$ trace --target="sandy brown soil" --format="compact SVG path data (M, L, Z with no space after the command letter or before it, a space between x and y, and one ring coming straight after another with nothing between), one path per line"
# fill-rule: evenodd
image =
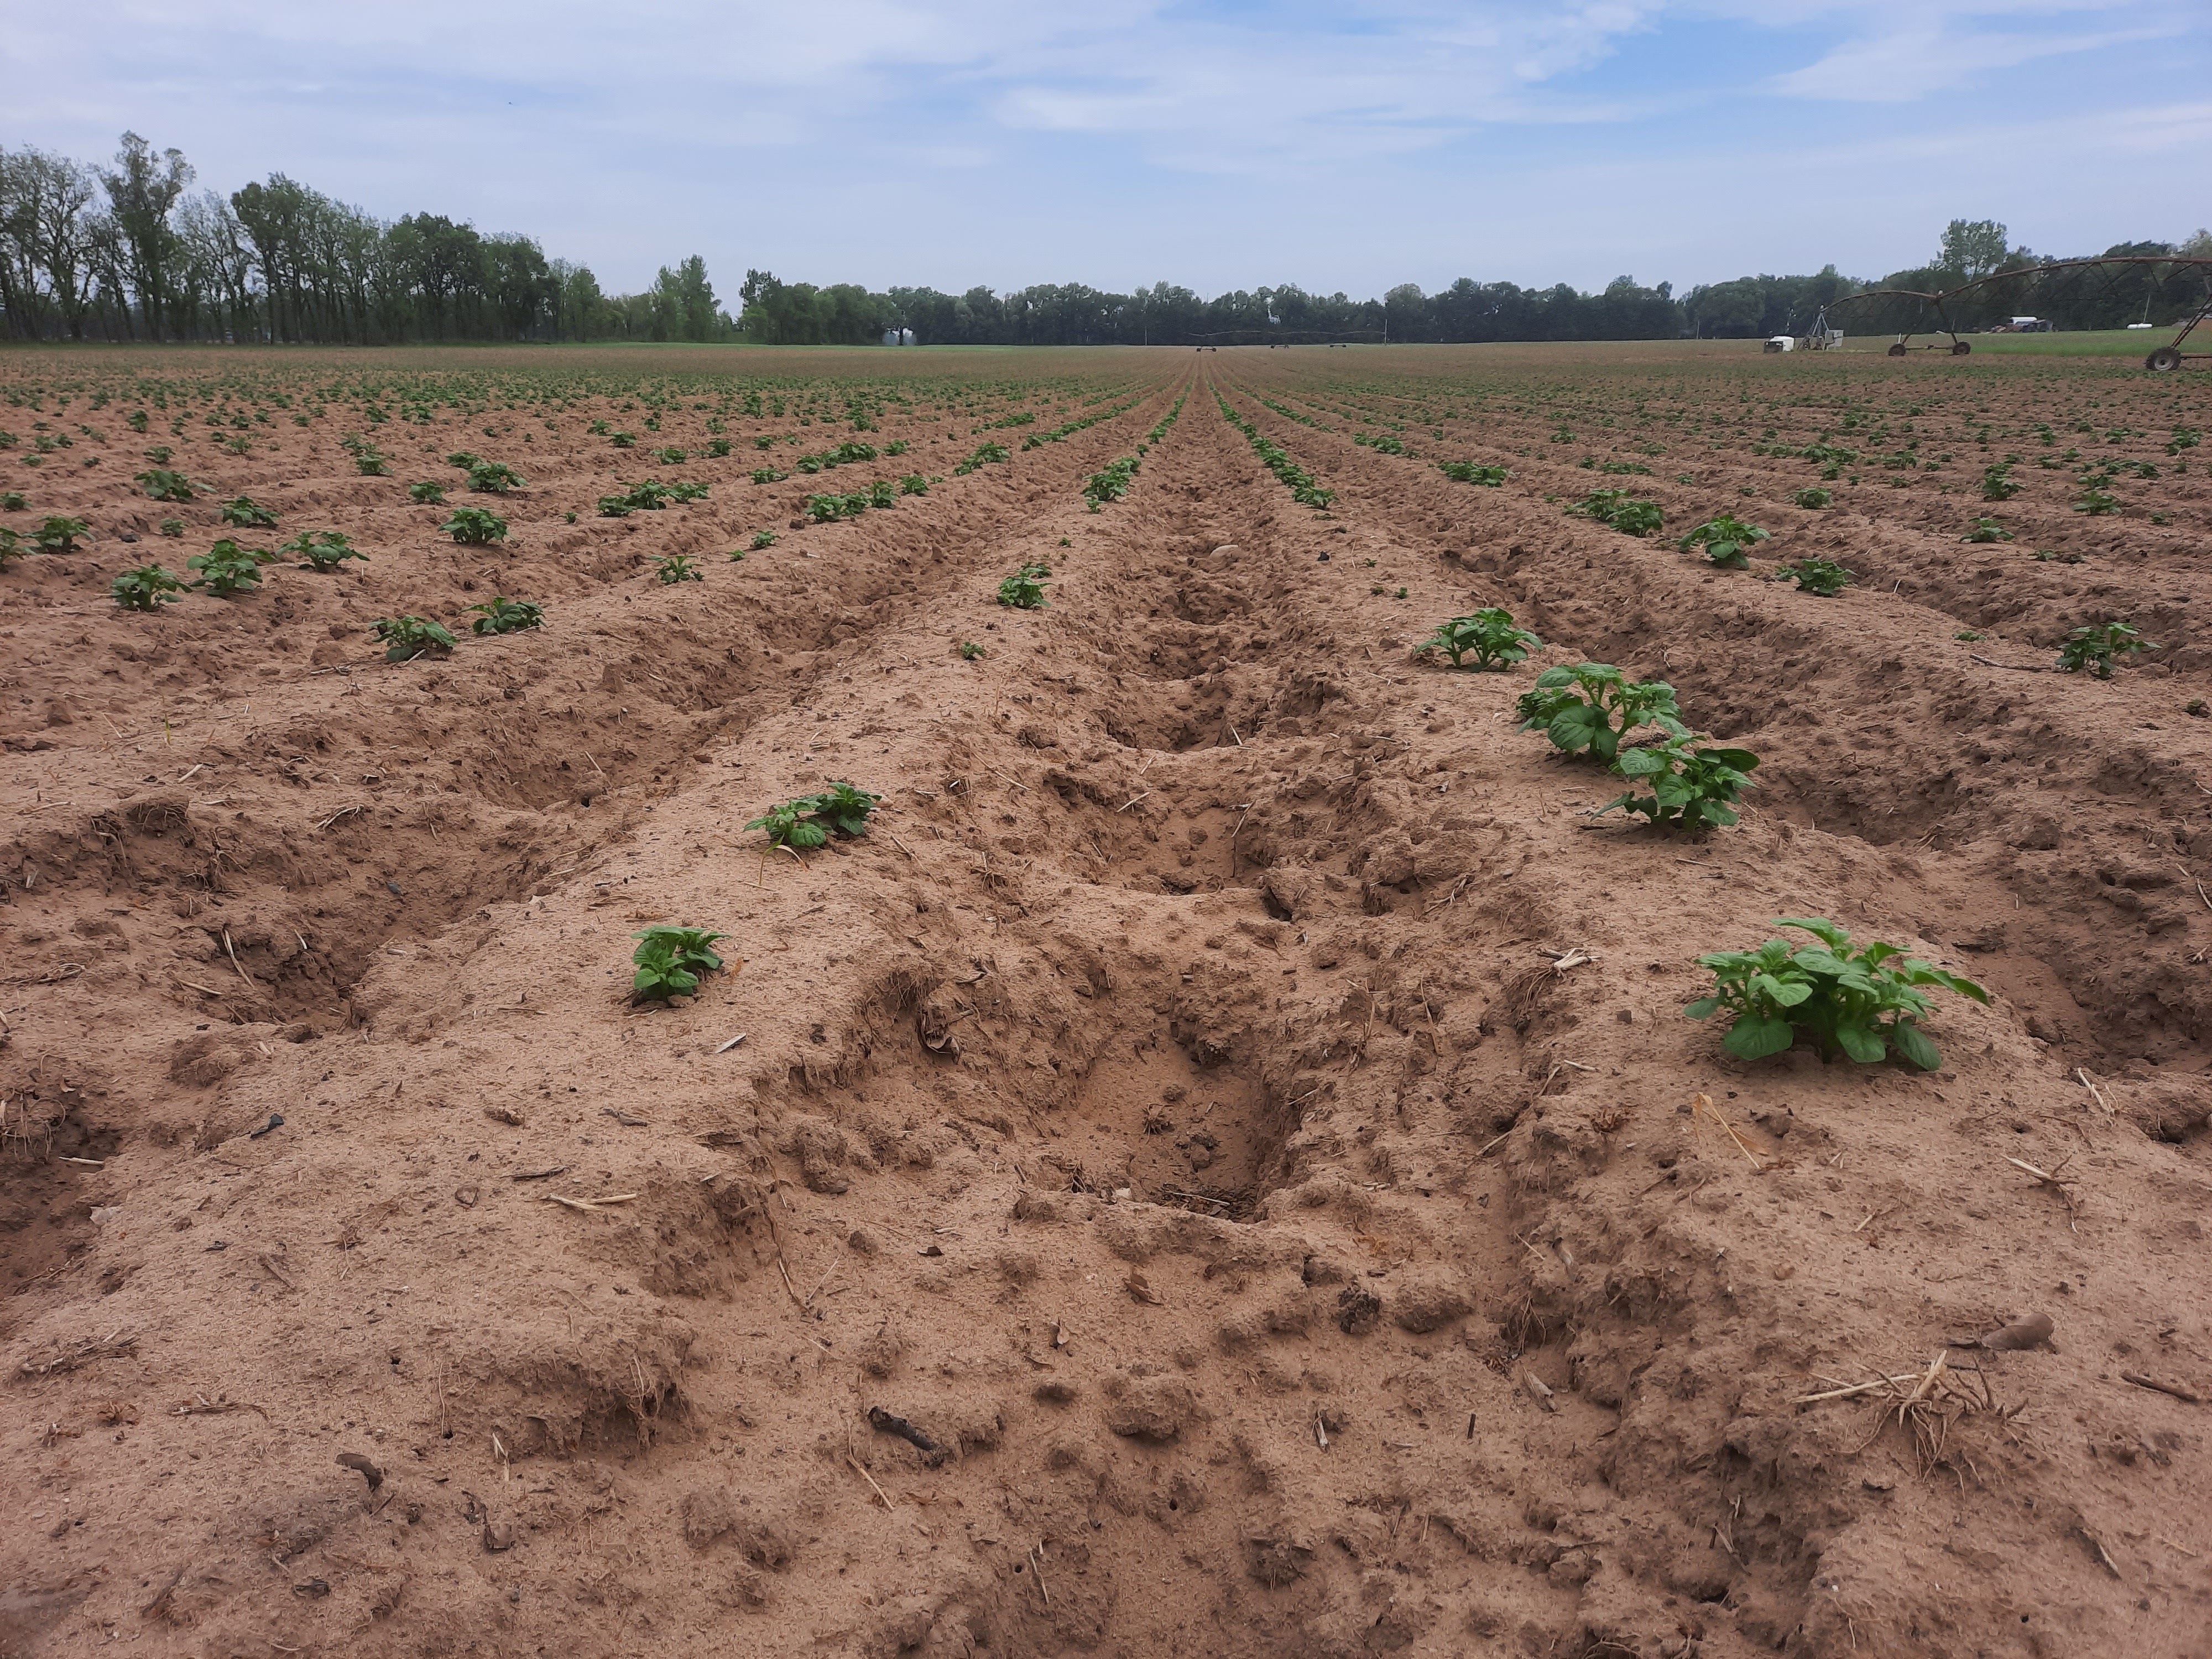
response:
M637 356L21 358L4 370L76 443L35 470L0 452L0 485L94 526L83 553L28 557L0 577L6 1035L0 1652L1017 1655L2200 1655L2212 1650L2212 1297L2206 1274L2212 772L2212 650L2197 641L2212 495L2160 447L2207 408L2203 381L2084 364L1462 351L741 357L750 377L850 375L889 395L866 441L911 456L756 487L746 474L855 434L728 412L730 357L649 358L677 466L610 450L588 418L636 428ZM1945 998L1930 1022L1943 1070L1731 1059L1680 1009L1704 984L1696 954L1756 943L1780 915L1827 915L1986 981L1992 1006ZM1584 816L1618 790L1512 726L1534 666L1589 657L1669 678L1690 720L1765 757L1741 827L1687 839ZM105 602L116 568L202 550L237 490L370 552L358 574L272 569L264 592L137 617ZM231 374L295 392L242 456L195 438L173 463L217 491L186 509L132 495L131 391ZM570 409L481 403L378 429L394 476L354 476L342 397L295 428L300 389L385 368L431 381L569 376ZM1034 405L1033 431L1138 398L1127 412L845 525L788 526L805 491L952 467L987 421ZM403 489L463 447L520 467L507 550L456 549ZM1565 515L1565 501L1615 483L1662 501L1670 536L1726 506L1777 532L1748 573ZM2162 476L2118 483L2123 514L2081 517L2031 431L2065 402ZM629 933L662 920L724 929L730 968L678 1008L629 1005ZM390 665L365 629L401 609L448 618L495 592L543 601L548 626ZM866 840L770 859L746 818L836 777L885 798ZM1496 602L1549 642L1515 674L1454 673L1408 654L1438 618ZM1892 434L1822 511L1785 504L1815 467L1752 450L1837 433L1841 398L1877 404ZM2091 617L2134 617L2162 648L2104 684L2045 672L2057 637ZM1299 507L1215 407L1216 389L1339 495L1328 514ZM1124 501L1086 513L1080 484L1188 394ZM594 497L646 473L709 482L707 501L615 521ZM1971 414L1950 463L1891 487L1872 458ZM1863 586L1823 600L1759 577L1808 550L1842 558ZM997 606L999 579L1032 559L1054 568L1042 612ZM2029 489L1982 503L1980 423ZM2050 1344L1992 1352L1961 1341L2039 1314ZM1503 489L1452 483L1436 459L1509 465ZM647 558L702 554L704 581L661 586ZM1985 510L2017 541L1958 543ZM1351 441L1401 428L1405 456Z

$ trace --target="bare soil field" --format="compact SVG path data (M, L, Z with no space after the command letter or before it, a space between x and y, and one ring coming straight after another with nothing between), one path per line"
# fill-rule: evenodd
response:
M2102 359L1785 357L1687 347L1106 353L17 353L0 366L0 516L27 550L0 571L0 1653L984 1656L2200 1656L2212 1650L2212 518L2206 380ZM1698 956L1745 948L1818 916L1986 985L1989 1004L1940 993L1926 1021L1941 1068L1724 1053ZM1738 825L1671 834L1601 808L1622 782L1516 726L1536 672L1589 659L1673 685L1685 723L1761 757ZM108 598L121 571L323 531L368 556L136 612ZM725 966L672 1003L632 998L632 935L656 924L714 929ZM1495 605L1543 641L1507 672L1455 672L1419 647L1440 621ZM863 835L776 849L749 821L842 780L882 797ZM2117 621L2154 643L2101 678L2055 670L2068 631ZM1726 513L1771 532L1728 569L1678 540ZM456 644L393 662L374 623L439 621ZM1569 510L1607 489L1658 507L1656 534ZM542 605L543 626L477 635L465 624L500 597ZM1808 556L1853 573L1831 598L1783 577ZM1000 605L1001 582L1042 565L1042 609ZM459 507L498 514L504 538L456 542ZM1121 456L1140 465L1093 511L1085 484ZM468 489L470 459L520 475L506 492Z

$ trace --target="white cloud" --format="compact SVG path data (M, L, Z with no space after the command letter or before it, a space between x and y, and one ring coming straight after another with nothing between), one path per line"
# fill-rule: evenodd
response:
M1998 214L2039 247L2082 247L2163 230L2169 194L2113 173L2113 156L2187 158L2203 116L2139 108L2142 72L2185 83L2212 68L2212 20L2194 0L1095 0L1077 9L1006 0L851 0L835 8L655 0L623 9L575 0L394 0L369 9L238 0L121 0L96 31L51 8L14 17L0 45L11 101L8 137L104 159L125 125L187 150L207 183L226 189L279 168L385 216L422 209L536 233L550 252L590 261L610 286L632 286L696 247L728 289L748 264L813 278L967 285L1069 278L1115 286L1163 276L1212 289L1277 279L1364 292L1467 274L1598 285L1622 269L1688 282L1819 256L1861 270L1888 264L1900 216ZM1779 158L1825 156L1818 190L1744 207ZM1942 178L1901 179L1869 162L1876 141L1942 159ZM2039 134L2064 131L2075 148L2037 149Z

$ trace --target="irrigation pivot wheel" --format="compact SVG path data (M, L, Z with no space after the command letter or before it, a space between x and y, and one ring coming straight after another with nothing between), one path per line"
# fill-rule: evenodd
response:
M2149 353L2144 361L2145 369L2154 372L2170 372L2179 368L2183 362L2182 354L2175 348L2170 345L2159 348Z
M1971 354L1972 348L1972 343L1965 340L1954 340L1950 348L1950 354L1955 356Z
M1887 355L1895 357L1900 357L1907 355L1907 347L1900 341L1892 343L1887 349Z

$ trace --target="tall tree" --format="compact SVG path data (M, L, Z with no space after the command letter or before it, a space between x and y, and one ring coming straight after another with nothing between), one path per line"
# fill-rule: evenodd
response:
M1942 236L1937 264L1944 270L1960 273L1969 280L1997 271L2006 262L2008 228L1991 220L1975 221L1953 220Z
M164 314L168 305L177 238L170 216L196 174L180 151L173 148L158 153L137 132L125 131L115 159L117 167L99 175L110 200L112 216L128 255L130 280L150 336L156 340L165 337Z

